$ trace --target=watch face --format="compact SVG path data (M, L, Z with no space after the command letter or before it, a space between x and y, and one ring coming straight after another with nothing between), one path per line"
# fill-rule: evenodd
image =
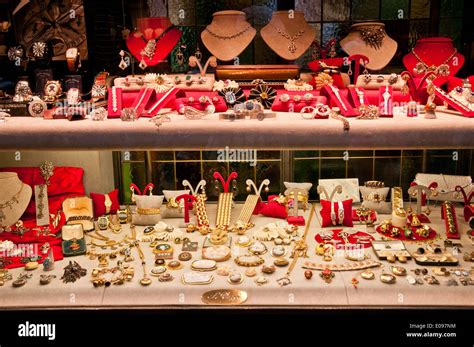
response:
M92 96L95 97L105 97L106 91L106 90L105 86L99 85L93 85L92 90Z
M43 58L46 54L47 50L47 46L45 42L40 41L38 42L33 43L32 50L33 56L36 58Z
M7 54L10 61L13 61L17 59L21 59L23 56L23 48L20 46L16 47L12 47L9 49Z
M59 82L55 81L48 81L50 82L46 83L44 93L48 96L55 96L59 94L61 88Z
M19 81L16 86L15 91L16 94L23 96L31 95L31 90L29 86L28 82L24 81Z
M71 48L66 51L66 58L71 59L76 59L78 52L77 48Z

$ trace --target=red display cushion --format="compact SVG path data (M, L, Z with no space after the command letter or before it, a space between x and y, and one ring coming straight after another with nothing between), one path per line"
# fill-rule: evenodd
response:
M454 88L458 87L463 86L463 81L464 79L452 76L449 76L447 82L447 88L448 92L452 91ZM474 86L474 74L473 76L466 77L471 85L472 86Z
M357 209L352 209L352 218L353 222L361 222L364 220L358 217L360 216L357 216ZM370 221L371 219L374 223L377 219L377 213L375 211L371 211L370 216Z
M459 228L457 217L454 205L452 205L450 209L451 209L453 220L453 224L454 222L456 232L454 233L449 233L449 225L448 220L446 217L446 206L443 204L441 208L441 216L445 223L446 233L446 237L449 239L460 239Z
M430 228L430 232L428 237L424 238L420 236L416 233L416 230L420 227L410 227L411 230L413 235L413 238L406 238L404 232L404 230L399 228L400 230L400 236L396 237L391 236L391 232L393 227L390 227L386 233L382 232L381 229L381 225L380 225L376 227L376 231L380 234L390 238L392 239L404 241L425 241L435 239L437 234L435 230L432 228Z
M106 214L105 198L105 194L95 193L90 193L90 196L93 201L94 217L97 218ZM109 213L111 214L115 214L119 208L118 189L114 189L116 190L111 191L108 195L112 204Z
M261 208L259 212L259 214L263 215L263 216L276 218L285 219L288 217L288 214L286 205L278 203L277 201L271 201L275 198L278 198L278 195L270 195L268 198L268 202L263 206Z
M108 118L120 118L121 112L123 108L131 107L139 95L141 91L123 91L120 93L121 97L120 102L118 102L119 107L116 113L112 112L112 96L111 89L109 89L108 99ZM150 109L157 101L165 95L165 93L159 93L153 92L149 98L144 108L145 112ZM174 109L174 105L176 97L175 95L170 95L169 100L161 108L169 108ZM146 112L141 116L147 116Z
M287 220L288 224L299 226L304 226L305 224L305 220L303 216L290 216L286 218L288 219Z
M61 242L62 244L62 239L51 235L44 235L42 234L38 235L38 229L44 229L44 227L36 227L36 220L24 220L24 227L31 229L22 235L9 232L1 233L0 236L0 241L8 240L18 245L33 245L33 253L40 255L42 258L37 262L42 263L47 255L41 253L40 247L47 242L52 250L53 254L54 260L62 260L63 258ZM20 261L22 257L18 256L13 257L5 256L8 263L5 267L8 268L15 268L22 267L26 264ZM56 227L50 224L49 227L51 234L57 234L65 223L64 215L61 212L61 219ZM15 227L11 228L15 230Z
M417 216L420 222L423 223L430 223L430 219L429 218L426 214L422 213L421 214L417 214ZM412 222L413 217L412 215L408 215L407 220L410 225L411 225L411 220Z
M62 209L62 203L66 198L71 197L81 196L85 195L85 190L83 180L84 171L82 168L72 167L55 167L53 176L50 179L50 184L48 187L48 195L49 213L57 214L58 211ZM0 172L13 172L17 173L20 180L31 187L34 192L34 186L46 183L41 175L39 167L7 167L5 168L0 168ZM35 199L34 194L26 210L21 219L25 222L27 219L36 220L36 214Z
M216 92L190 92L184 91L184 97L180 93L180 97L175 99L174 104L174 108L178 110L180 105L191 106L199 110L204 111L209 104L208 102L201 104L198 99L202 96L206 96L212 99L217 97L217 101L212 101L212 102L216 109L215 112L226 112L228 108L223 98L224 97L219 96ZM189 97L194 98L194 101L190 103L189 101Z
M339 101L330 87L331 86L325 85L321 90L321 95L326 96L329 100L329 107L337 107L340 109L340 113L345 117L355 117L359 115L358 109L353 108L352 104L349 100L349 92L347 88L339 89L339 93L340 97L346 106L347 110L343 110L345 109L339 105Z
M339 202L332 202L325 200L321 200L321 204L322 208L320 213L322 220L322 227L334 226L331 219L331 204L335 205L334 206L334 212L338 215L339 206ZM342 223L339 220L337 225L343 225L349 227L353 227L352 210L352 199L348 199L343 201L342 202L344 213L344 217Z
M369 105L379 105L379 90L364 90L364 97ZM395 103L401 104L402 103L407 103L412 99L408 93L404 95L401 91L394 90L392 93L393 101ZM344 89L341 93L346 94L346 92L350 100L353 107L359 107L359 103L355 104L352 96L348 93L348 89ZM331 103L331 107L336 106L338 105Z
M303 107L310 106L314 106L319 103L323 104L327 104L327 98L319 95L319 91L311 90L313 91L293 91L279 90L276 98L274 102L271 107L272 111L279 112L289 112L290 105L293 105L293 112L300 112ZM314 96L313 100L309 102L306 102L303 97L306 93L310 93ZM290 100L286 102L281 101L280 98L282 94L289 94ZM301 96L301 101L296 102L292 98L296 95Z

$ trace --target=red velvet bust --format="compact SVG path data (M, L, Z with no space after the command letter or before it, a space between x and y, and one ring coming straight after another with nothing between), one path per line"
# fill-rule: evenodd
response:
M445 62L449 66L449 76L454 76L462 67L464 63L464 56L458 52L448 61L446 61L453 53L455 49L452 39L440 37L435 37L431 38L424 38L417 41L413 49L415 52L428 67L433 66L437 67ZM418 62L420 62L411 51L403 57L403 62L408 71L413 74L415 78L422 78L426 73L416 74L412 71ZM436 81L436 85L443 85L449 77L439 76Z

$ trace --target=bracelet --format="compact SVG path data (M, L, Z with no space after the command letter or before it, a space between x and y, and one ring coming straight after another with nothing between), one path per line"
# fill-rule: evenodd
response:
M337 112L333 111L331 111L330 114L331 118L338 120L341 120L339 121L343 122L343 130L345 131L349 131L350 129L350 124L348 120L348 119L341 115L337 114Z
M211 104L211 105L206 106L205 111L203 111L199 110L194 107L190 106L180 105L178 108L178 112L183 115L188 119L192 119L192 120L205 118L204 117L215 112L215 106Z
M160 208L137 208L137 213L143 215L149 215L160 214Z
M72 216L68 218L66 223L69 223L71 221L89 221L93 222L94 221L93 217L85 216Z
M112 284L116 285L117 284L122 284L126 282L130 282L134 276L134 267L123 266L120 261L120 265L112 268L94 268L92 272L92 277L91 281L95 287L105 286L106 288ZM103 277L106 273L110 273L115 275L110 280ZM118 272L118 275L115 274Z

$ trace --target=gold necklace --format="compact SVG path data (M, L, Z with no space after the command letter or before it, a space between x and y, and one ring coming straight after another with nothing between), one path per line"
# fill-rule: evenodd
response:
M297 49L297 45L296 47L295 41L300 38L305 31L302 29L298 31L298 33L292 36L275 25L271 23L270 23L277 31L280 35L284 37L290 41L287 48L289 52L294 53Z
M205 30L211 34L213 36L219 39L226 40L235 38L243 34L251 28L251 27L250 23L247 27L240 31L234 34L230 35L221 35L217 34L211 30L210 30L208 25Z
M19 197L23 189L24 184L22 183L19 191L11 198L7 201L3 203L0 204L0 224L4 219L5 221L6 217L3 211L3 209L8 208L12 209L12 206L19 203Z
M434 65L429 66L419 57L414 48L411 49L412 53L419 62L415 66L412 71L416 74L420 74L425 73L432 71L437 75L446 76L450 75L450 68L448 62L457 54L457 50L455 47L453 52L443 63L438 66Z
M305 231L300 240L298 244L295 242L294 248L292 254L293 259L289 266L288 270L285 275L285 276L277 280L277 283L281 286L285 286L291 284L290 276L296 265L298 260L301 256L305 257L307 249L306 239L307 237L312 220L315 213L315 204L312 204L308 221L306 225Z

